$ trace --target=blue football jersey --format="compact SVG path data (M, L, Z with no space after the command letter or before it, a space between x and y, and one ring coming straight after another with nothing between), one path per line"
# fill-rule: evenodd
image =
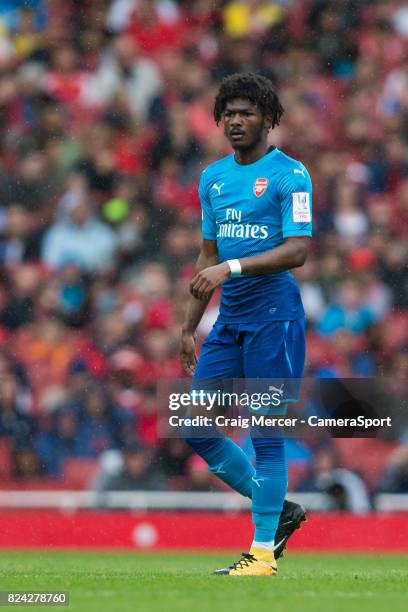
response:
M282 244L285 238L293 236L312 236L312 186L309 174L302 164L275 148L254 163L243 165L236 162L234 153L208 166L202 173L199 185L199 193L202 209L202 234L204 239L216 241L220 262L232 259L259 255ZM289 270L275 274L261 275L244 275L230 278L222 286L222 291L219 320L226 322L246 322L280 320L294 320L304 316L304 312L297 283Z

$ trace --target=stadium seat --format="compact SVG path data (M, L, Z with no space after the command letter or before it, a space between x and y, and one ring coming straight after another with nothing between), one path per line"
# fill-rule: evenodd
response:
M0 440L0 479L1 481L9 479L11 475L11 450L9 441L4 438Z
M69 489L80 490L88 489L91 481L96 474L99 468L99 463L98 459L90 458L74 458L65 460L63 471L64 475L63 478L65 487Z
M388 459L393 450L399 445L395 442L371 438L359 438L353 439L339 438L334 440L335 445L340 455L341 465L358 473L363 477L369 487L373 489L385 467Z
M405 312L394 312L387 317L383 324L383 336L384 348L393 351L400 349L408 342L408 314Z

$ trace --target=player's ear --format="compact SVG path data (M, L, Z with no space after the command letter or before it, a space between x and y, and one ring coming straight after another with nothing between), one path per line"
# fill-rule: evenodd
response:
M273 124L272 117L269 115L264 115L264 127L268 133L272 128L272 122Z

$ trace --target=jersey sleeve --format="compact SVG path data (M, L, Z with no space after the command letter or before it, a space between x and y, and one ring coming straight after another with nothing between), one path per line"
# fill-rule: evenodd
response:
M202 173L200 179L198 189L199 197L202 210L202 238L208 240L216 240L216 223L215 216L208 194L208 183L206 179L205 173Z
M312 236L312 185L310 177L305 167L301 165L299 168L291 169L285 173L278 185L278 191L281 203L282 223L282 234L284 238L296 236Z

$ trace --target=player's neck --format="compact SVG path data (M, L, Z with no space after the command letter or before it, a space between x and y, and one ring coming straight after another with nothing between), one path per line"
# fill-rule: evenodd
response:
M243 150L235 150L235 159L238 164L244 165L251 164L255 162L264 156L268 151L268 147L267 143L262 141L253 147L249 149Z

